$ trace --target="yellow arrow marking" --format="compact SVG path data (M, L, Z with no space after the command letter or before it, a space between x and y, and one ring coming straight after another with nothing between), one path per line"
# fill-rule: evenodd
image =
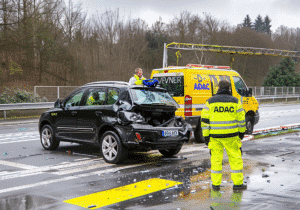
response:
M161 179L157 178L146 180L128 185L100 192L95 193L88 195L67 200L63 202L90 209L96 209L101 207L110 205L138 197L152 193L172 187L176 185L182 184L184 183L174 181Z

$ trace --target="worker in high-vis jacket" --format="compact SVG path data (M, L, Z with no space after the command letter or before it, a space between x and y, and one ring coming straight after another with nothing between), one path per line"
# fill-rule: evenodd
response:
M219 89L216 95L208 99L201 113L201 125L204 139L211 153L211 172L212 188L219 191L222 180L222 170L223 150L226 149L226 150L231 168L231 178L234 184L233 189L246 189L247 185L243 181L243 164L241 150L242 143L241 142L244 136L246 128L245 125L245 112L240 101L231 95L231 90L230 83L225 80L221 80L218 85Z
M145 78L143 76L143 70L140 68L136 68L135 70L135 74L131 79L130 77L129 84L132 85L141 85L143 84L143 80L145 80Z

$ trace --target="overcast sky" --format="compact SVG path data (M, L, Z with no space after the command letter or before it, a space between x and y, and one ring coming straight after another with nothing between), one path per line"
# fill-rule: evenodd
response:
M292 28L300 27L300 0L73 0L74 3L81 2L83 10L87 11L88 15L99 13L100 14L107 10L112 10L119 9L120 13L125 17L138 18L145 20L148 24L150 26L161 17L164 23L168 23L170 19L178 15L183 11L188 11L193 14L197 14L201 17L204 17L204 13L210 14L214 18L218 19L220 21L227 21L232 26L242 23L248 13L253 23L259 14L264 18L267 14L271 20L271 30L274 32L279 26L283 25Z

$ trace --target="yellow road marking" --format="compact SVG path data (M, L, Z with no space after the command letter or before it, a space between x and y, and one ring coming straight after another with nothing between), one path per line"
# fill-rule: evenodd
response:
M174 181L156 178L146 180L128 185L100 192L95 193L88 195L67 200L63 202L90 209L94 209L110 205L138 197L152 193L172 187L184 183Z

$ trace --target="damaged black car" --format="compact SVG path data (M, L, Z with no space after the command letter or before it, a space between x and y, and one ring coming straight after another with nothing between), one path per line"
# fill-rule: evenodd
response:
M41 143L45 150L55 150L59 145L60 141L74 142L82 144L90 144L98 146L106 162L115 164L122 163L126 158L129 151L143 151L158 150L163 156L170 157L180 152L183 143L189 141L193 128L180 117L175 116L175 112L179 106L164 88L156 87L138 86L136 85L132 86L125 82L112 82L97 82L89 83L75 90L63 100L58 99L55 103L54 107L42 114L39 121L39 128Z

